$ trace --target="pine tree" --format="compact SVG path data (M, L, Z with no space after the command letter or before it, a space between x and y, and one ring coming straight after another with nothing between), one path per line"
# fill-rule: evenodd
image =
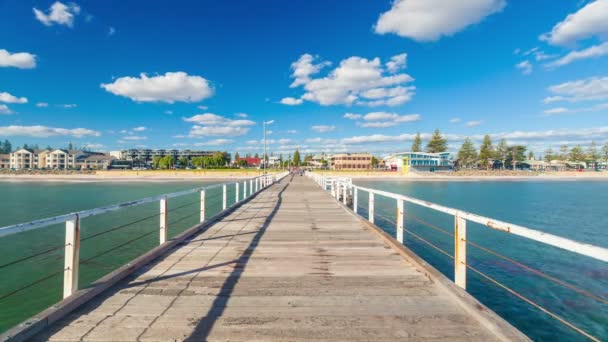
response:
M420 134L421 133L417 133L412 145L411 150L413 152L421 152L422 150L422 140Z
M461 165L465 167L468 167L476 161L477 157L477 152L471 140L467 137L464 141L458 153L458 159Z
M568 160L569 156L569 150L568 145L561 145L560 148L560 159L563 160Z
M607 165L605 166L608 167L608 142L606 142L602 148L602 153Z
M236 151L234 158L235 161L238 161L240 157L239 153L237 152Z
M597 144L593 141L592 141L587 150L587 161L595 166L596 163L600 157L600 156L597 149Z
M506 139L503 138L499 143L496 150L497 150L497 157L501 160L503 169L506 167L506 160L508 159L509 155L509 147L508 147Z
M6 138L4 142L1 147L0 145L0 149L4 154L8 154L12 152L12 145Z
M585 159L585 155L581 146L579 145L577 145L570 150L569 157L570 160L576 162L583 162Z
M293 162L295 166L299 166L301 163L301 161L299 149L296 149L293 156Z
M550 148L546 150L545 149L544 156L545 161L549 163L550 162L555 159L555 157L553 149Z
M493 164L493 160L496 154L493 147L490 135L485 135L481 147L480 145L479 157L480 165L485 167L488 171Z
M436 129L433 134L427 145L427 152L432 153L438 153L445 152L447 149L447 141L441 134L439 130L440 129Z

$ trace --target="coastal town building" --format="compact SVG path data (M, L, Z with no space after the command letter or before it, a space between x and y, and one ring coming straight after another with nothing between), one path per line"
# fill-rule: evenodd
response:
M241 165L239 164L245 163L246 166L251 166L256 167L260 166L262 160L260 159L262 158L250 157L238 157L240 158L235 158L237 159L233 162L237 165Z
M310 160L308 164L310 167L319 169L324 168L330 168L330 163L331 155L326 154L324 153L320 153L322 154L317 154L313 155L311 160Z
M0 169L6 169L10 168L10 154L0 154Z
M386 169L400 172L409 172L410 170L419 171L429 171L450 170L453 166L453 160L449 152L437 153L415 152L401 152L384 158L385 166Z
M372 167L372 155L368 153L341 153L332 155L330 159L331 163L331 169L336 170L370 170Z
M116 158L107 154L97 153L92 155L82 156L77 160L77 165L82 169L106 170L110 168L116 160Z
M37 168L39 159L38 158L38 154L45 150L37 150L21 148L15 151L10 154L10 168L15 169L28 169Z
M150 166L154 157L173 156L176 160L182 158L186 158L190 161L195 157L210 157L219 152L217 151L187 150L182 150L148 149L128 149L130 150L113 151L109 154L117 159L143 163Z

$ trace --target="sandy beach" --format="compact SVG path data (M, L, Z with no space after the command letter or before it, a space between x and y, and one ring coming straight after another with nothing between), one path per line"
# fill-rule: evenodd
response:
M20 182L24 181L47 182L152 182L179 181L215 181L250 178L261 175L260 170L231 170L174 170L164 171L158 170L136 171L129 170L111 171L100 171L88 173L19 173L0 173L0 181L7 181ZM568 171L564 172L550 172L544 173L520 171L464 171L445 173L410 173L406 174L394 172L372 171L353 172L317 171L321 175L345 177L364 180L395 180L418 181L503 181L536 180L574 181L579 180L603 180L608 181L608 172L597 172L593 171L581 172ZM279 172L279 170L269 170L269 172Z

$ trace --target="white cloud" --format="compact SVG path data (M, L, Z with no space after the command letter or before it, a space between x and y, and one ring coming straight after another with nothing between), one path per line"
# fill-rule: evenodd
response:
M450 36L462 30L471 25L482 21L485 17L502 10L506 4L506 0L462 0L456 1L434 0L395 0L390 10L381 15L375 27L375 32L381 34L392 33L418 41L435 41L444 36Z
M10 126L6 126L0 127L0 135L7 136L19 136L42 137L65 136L70 136L78 138L88 136L98 137L102 134L96 131L84 128L76 128L72 129L48 127L39 125L31 126L24 126L12 125Z
M199 109L202 110L207 110L208 108L208 106L200 105L196 107Z
M299 81L297 85L302 86L305 92L300 99L284 98L281 102L300 104L301 100L305 100L318 103L322 105L353 104L373 106L383 105L396 106L407 102L413 97L415 86L404 86L405 84L414 81L412 77L404 73L389 73L378 57L370 60L361 57L353 56L341 61L339 66L329 72L327 76L314 79L310 78L310 74L305 78L293 75ZM307 54L302 56L307 56L313 57Z
M608 42L599 45L595 45L582 50L576 51L572 51L560 58L552 62L545 64L546 68L555 68L563 66L579 60L587 59L592 58L596 58L608 55Z
M465 123L465 126L468 127L476 127L482 124L482 121L469 121Z
M461 122L461 119L459 118L453 118L448 121L451 123L457 123Z
M235 116L242 118L247 118L248 116L248 114L246 113L236 113Z
M311 129L319 133L325 133L334 131L336 128L335 126L325 125L313 125L315 126L311 126Z
M26 52L16 53L11 53L4 49L0 49L0 67L14 67L22 69L30 69L36 67L36 56L32 54Z
M36 106L41 108L45 108L49 106L49 104L45 102L40 102L36 103Z
M7 92L0 92L0 102L9 103L23 104L28 102L28 99L24 97L19 98Z
M137 132L141 132L147 130L147 128L143 126L138 126L140 127L136 127L132 129L132 131Z
M295 79L289 87L294 88L306 84L311 81L310 76L315 74L319 72L322 68L331 64L330 62L323 62L316 64L313 63L317 57L310 54L303 54L299 59L291 64L291 69L293 70L292 77Z
M166 110L165 109L164 114L171 115L173 114L173 111L171 110Z
M130 136L123 137L122 140L134 141L147 140L147 138L148 137L144 136L128 135Z
M526 60L517 64L516 67L517 69L521 70L522 74L527 75L531 74L533 70L533 67L531 63L527 60Z
M213 139L215 140L211 140L204 142L202 142L194 143L193 146L217 146L230 144L234 142L234 140L230 139Z
M50 7L46 15L43 11L33 8L36 19L42 23L47 26L51 26L55 24L68 26L69 27L73 26L74 17L80 13L80 8L76 3L71 3L67 5L57 1Z
M544 34L539 38L553 45L570 46L579 41L588 39L594 37L604 40L608 38L608 1L604 0L599 0L589 3L575 13L569 15L562 21L556 24L550 33Z
M407 63L407 54L405 53L401 53L403 54L396 55L390 58L390 59L391 60L386 63L386 67L389 72L394 73L399 71L405 68Z
M595 112L608 110L608 103L601 103L590 107L576 108L570 108L558 107L550 109L544 111L544 116L553 116L561 114L572 114L576 113Z
M551 86L548 89L553 95L544 99L543 102L548 103L563 101L575 102L591 100L601 100L608 99L608 77L591 77L585 79L567 82Z
M66 108L70 109L68 108L76 108L77 106L77 104L60 104L56 106L58 106L59 107Z
M93 149L101 149L105 147L105 145L98 143L86 143L82 145L84 148Z
M1 104L0 105L0 115L9 115L14 113L7 105Z
M211 113L205 113L203 114L198 114L191 117L187 117L183 118L184 121L198 124L193 126L188 136L197 138L205 136L240 136L249 132L250 130L249 126L255 125L255 121L240 119L235 120Z
M297 130L287 130L286 132L289 134L297 134Z
M283 104L293 106L302 104L304 100L300 99L291 97L286 97L282 99L281 98L280 103Z
M563 113L568 112L568 109L562 107L559 107L550 109L544 111L544 114L550 115L559 114Z
M212 96L214 91L207 80L200 76L191 76L184 72L168 72L163 75L148 77L145 73L141 73L139 78L135 77L123 77L116 79L113 83L105 84L101 84L101 87L113 94L126 97L138 102L164 102L168 103L181 102L197 102Z
M188 136L197 138L207 136L241 136L247 134L251 128L245 127L223 126L202 126L196 125L192 127L192 128Z
M359 121L357 123L358 126L368 128L384 128L396 126L400 123L411 122L420 120L421 118L420 114L400 115L395 113L385 112L373 112L363 115L360 114L346 113L343 118L354 120L363 120L363 122Z

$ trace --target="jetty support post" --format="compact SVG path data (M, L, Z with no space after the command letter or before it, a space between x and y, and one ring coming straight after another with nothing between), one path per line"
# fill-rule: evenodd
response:
M168 222L168 201L167 197L163 197L160 201L160 244L164 244L167 240Z
M66 221L66 231L65 240L66 244L65 249L64 280L63 299L67 298L78 290L79 266L80 236L80 220L77 213L74 218L71 220Z
M455 239L454 260L455 271L454 276L454 283L464 289L466 289L466 219L460 217L457 213L455 216L454 235Z
M200 221L201 223L204 222L205 218L205 198L206 192L204 189L200 191Z
M399 242L403 244L404 242L404 202L402 199L398 199L397 202L397 208L396 233L396 237Z
M374 224L374 193L370 192L369 193L369 205L368 203L369 210L368 219L370 223Z
M226 184L223 184L223 189L222 206L222 210L226 210L227 206L227 188Z

